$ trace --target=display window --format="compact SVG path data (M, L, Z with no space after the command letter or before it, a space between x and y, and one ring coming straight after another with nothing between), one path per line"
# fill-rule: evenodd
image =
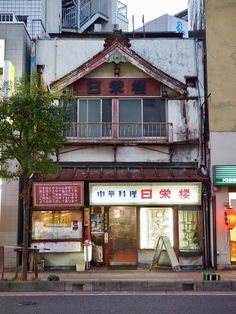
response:
M92 207L91 210L91 217L90 215L91 223L91 239L95 246L96 245L103 245L104 231L104 207Z
M168 236L173 247L173 208L140 208L140 249L154 249L156 245L159 236Z
M104 231L104 208L102 207L92 207L91 210L91 233L105 232Z
M181 208L178 212L179 237L179 247L180 255L183 254L187 254L196 253L200 252L201 248L201 211L196 208L197 209L187 208Z
M51 239L55 240L60 239L82 239L82 210L75 211L63 210L58 211L32 211L32 240L46 240Z
M232 264L236 264L236 227L234 227L234 228L230 230L230 246L231 262ZM229 195L229 202L230 206L234 209L236 209L236 192L230 192Z

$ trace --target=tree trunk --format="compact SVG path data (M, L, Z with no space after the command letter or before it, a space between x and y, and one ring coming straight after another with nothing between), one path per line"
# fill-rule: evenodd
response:
M28 260L28 255L29 235L29 227L30 207L30 196L29 179L27 176L23 176L23 211L24 215L23 220L23 242L22 261L22 280L26 281L27 280Z

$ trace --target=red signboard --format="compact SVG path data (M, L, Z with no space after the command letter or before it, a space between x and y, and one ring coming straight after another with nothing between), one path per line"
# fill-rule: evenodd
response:
M74 95L79 96L131 96L141 97L144 96L160 96L160 92L161 88L160 82L157 81L151 78L90 78L82 78L74 84Z
M33 203L34 207L57 207L61 206L65 207L78 206L84 206L84 186L83 182L61 182L39 183L34 182L33 185Z

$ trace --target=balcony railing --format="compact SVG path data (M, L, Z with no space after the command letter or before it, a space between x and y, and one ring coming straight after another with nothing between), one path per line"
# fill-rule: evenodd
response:
M127 18L127 5L123 4L122 2L118 1L117 4L117 14L123 16L121 17Z
M78 11L77 2L71 1L65 2L62 8L62 24L63 28L78 28L78 24L81 27L86 23L96 14L100 14L104 16L108 17L107 0L85 0L80 2L80 13L79 17L80 19L79 24L78 21Z
M107 1L105 0L93 0L89 1L85 1L84 3L81 3L80 12L80 27L81 27L93 16L97 13L101 14L105 16L108 16Z
M62 24L64 28L77 28L78 26L77 17L78 19L78 14L76 6L71 8L63 8L62 13Z
M89 142L110 143L124 142L143 143L171 143L173 140L173 127L172 123L156 122L147 122L139 123L141 122L114 123L96 122L86 123L88 122L75 123L71 122L68 127L64 134L68 141L89 143Z

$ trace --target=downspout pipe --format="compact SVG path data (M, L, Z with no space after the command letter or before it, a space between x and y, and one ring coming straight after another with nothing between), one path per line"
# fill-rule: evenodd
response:
M213 213L214 209L211 202L212 198L211 187L211 182L210 175L211 171L210 166L211 168L210 154L209 143L210 139L209 128L209 115L208 106L209 102L208 101L209 97L208 92L208 88L207 65L207 56L206 33L206 21L205 24L205 28L203 32L203 48L204 54L203 65L204 73L204 92L205 96L204 117L204 148L205 152L204 156L205 158L204 162L208 171L208 179L206 188L207 190L207 197L206 202L207 200L206 208L207 206L206 219L206 226L208 235L207 239L206 248L208 252L208 258L206 266L210 267L214 267L215 265L213 260L216 253L214 252L215 248L213 244L216 236L215 229L213 225L214 221L213 217L215 214ZM213 257L211 252L212 252L211 248L213 245ZM203 3L204 9L205 13L205 3Z

